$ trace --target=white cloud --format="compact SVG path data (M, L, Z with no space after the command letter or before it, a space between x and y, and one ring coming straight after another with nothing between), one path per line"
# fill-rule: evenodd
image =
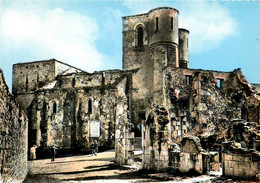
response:
M216 47L222 43L227 38L236 34L236 29L237 25L236 20L231 17L228 10L224 7L217 4L207 3L203 2L196 6L189 6L188 11L189 12L185 12L185 8L182 8L183 14L180 14L180 27L187 28L190 32L190 46L192 52L199 52L212 49Z
M28 60L26 56L19 58L16 57L14 62L38 60L53 58L63 61L91 72L97 70L106 68L108 61L112 63L112 59L114 59L115 55L110 56L100 53L97 49L95 45L98 39L107 42L115 39L107 39L106 35L113 37L117 40L116 45L121 45L120 39L116 39L121 36L121 29L116 30L114 29L121 26L121 16L123 13L119 10L107 8L104 12L108 14L106 19L100 24L102 28L100 30L95 19L90 18L77 12L69 11L59 8L51 9L49 6L52 1L24 0L0 1L0 49L1 47L0 57L4 54L3 49L7 49L15 55L15 52L24 52L24 55L28 54L33 59ZM190 30L190 52L195 53L215 48L226 39L230 36L235 34L236 26L236 22L230 15L228 9L216 3L201 2L197 3L181 3L166 1L161 2L155 1L126 1L122 3L131 10L131 14L145 13L151 9L160 6L169 6L177 8L180 12L179 21L180 27L186 28ZM10 56L5 55L5 59ZM122 57L117 55L117 59ZM128 13L123 15L130 15Z
M66 11L60 8L48 9L44 4L38 5L33 3L25 6L23 10L16 5L5 9L0 14L1 21L0 38L0 46L6 49L19 50L26 50L34 60L39 60L53 58L60 60L75 66L86 70L90 72L100 69L102 66L102 61L108 57L104 55L97 50L94 44L98 36L98 26L95 20L75 12L70 11Z
M150 9L162 6L170 6L175 8L179 10L179 27L188 29L190 32L190 52L195 53L210 50L217 47L219 45L226 39L231 36L236 34L236 30L237 26L236 20L232 18L230 14L228 9L222 6L216 2L181 2L182 3L174 2L163 2L153 1L148 3L144 1L124 1L124 5L130 9L133 14L140 13L147 13Z

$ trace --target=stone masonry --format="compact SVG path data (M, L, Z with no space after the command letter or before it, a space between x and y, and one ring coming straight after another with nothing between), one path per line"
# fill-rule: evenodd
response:
M254 86L248 82L240 69L229 72L195 69L189 69L189 60L188 47L189 31L178 26L179 11L170 7L160 7L151 10L147 13L122 17L123 29L123 70L109 70L89 73L54 59L41 61L15 64L13 68L13 92L22 108L29 116L29 147L36 143L43 152L49 150L54 145L63 150L79 150L86 151L90 149L90 142L97 139L101 147L111 148L115 146L116 154L116 163L120 165L127 164L134 164L134 148L142 148L142 169L157 170L174 169L183 173L193 171L200 173L207 173L210 168L210 160L212 153L221 160L221 151L222 143L231 139L230 128L234 119L242 119L249 122L259 122L259 103ZM186 147L191 144L194 148L190 152Z
M13 95L9 93L9 90L4 78L2 70L0 68L0 122L1 126L0 131L1 148L0 165L0 182L6 183L17 182L22 182L27 174L27 145L28 141L27 137L28 133L28 122L27 118L24 113L19 107L16 100Z

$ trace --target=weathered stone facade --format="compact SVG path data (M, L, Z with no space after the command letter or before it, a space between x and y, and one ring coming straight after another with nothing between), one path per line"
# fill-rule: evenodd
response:
M260 126L253 122L248 122L244 120L240 120L236 119L237 120L232 120L228 128L225 132L227 137L228 137L227 141L222 144L222 167L223 175L229 177L233 177L247 179L259 179L260 171L259 161L260 159L260 145L259 141L260 137L260 133L259 132Z
M259 167L260 154L255 151L250 151L246 149L242 149L239 147L233 147L233 150L229 150L232 148L225 149L227 148L224 145L223 159L222 163L223 171L223 176L232 177L234 177L246 179L259 179L260 168Z
M35 144L41 149L45 150L49 149L54 145L60 148L67 149L77 148L83 150L89 150L91 140L96 139L98 140L100 146L114 146L115 130L115 126L116 116L120 115L117 111L118 105L117 101L120 93L121 97L126 97L125 91L127 90L126 85L129 81L127 80L128 76L127 72L116 70L97 72L91 74L84 72L78 73L58 72L55 78L52 78L52 81L44 86L33 91L29 91L29 94L15 88L14 90L18 96L28 95L32 92L34 97L28 105L27 109L29 116L29 148ZM53 60L48 61L43 61L43 63L37 62L32 64L38 64L40 69L44 70L45 68L40 66L42 65L50 63L53 73L57 73L57 63L61 64L63 63ZM90 132L91 122L97 122L100 127L100 131L98 136L91 136ZM30 71L36 73L38 69L34 72L30 62L29 64L18 64L14 66L17 70L26 65L31 68Z
M184 136L197 136L201 138L203 147L208 150L215 150L220 148L222 142L227 139L222 132L226 130L229 125L231 120L235 118L241 118L250 121L259 121L258 103L253 87L245 79L240 69L235 70L232 72L225 72L189 69L188 66L189 61L188 56L188 37L189 31L182 29L178 29L178 10L172 8L164 7L154 9L145 14L123 17L123 70L138 69L137 73L133 75L133 90L131 110L131 120L135 127L141 122L144 129L142 133L144 143L143 166L146 169L164 169L168 168L169 160L169 148L175 143L180 143ZM142 119L142 113L145 113L145 120Z
M0 182L6 183L10 182L22 182L27 174L27 150L28 136L27 138L28 122L27 118L24 112L20 109L13 95L11 95L5 81L2 70L0 68L0 125L1 123L0 134L1 153L0 160Z
M89 149L90 140L97 139L101 146L116 147L116 163L120 165L125 164L133 164L136 138L141 138L142 158L142 168L150 170L177 169L181 172L195 171L202 174L210 170L210 154L206 151L220 151L223 142L231 139L228 130L234 118L242 119L252 122L259 122L259 105L254 88L245 78L240 69L228 72L193 69L189 69L188 44L189 30L178 28L178 10L168 7L161 7L149 11L149 13L123 17L123 70L115 70L95 72L91 74L56 60L41 61L37 62L15 64L13 68L13 92L24 110L29 114L29 146L36 144L44 150L48 150L53 145L66 149L77 148L83 150ZM91 127L96 128L101 133L93 137ZM187 144L193 144L194 148L190 151L186 149Z

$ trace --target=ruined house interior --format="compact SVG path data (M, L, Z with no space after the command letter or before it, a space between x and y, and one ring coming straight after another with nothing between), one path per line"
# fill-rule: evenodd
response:
M148 13L122 17L123 29L123 51L122 70L108 70L89 73L55 59L13 64L13 93L21 107L28 116L28 147L36 144L42 152L48 152L53 145L59 147L60 151L68 152L76 150L89 151L91 140L97 140L102 148L115 148L116 164L121 165L128 164L132 165L136 163L135 150L142 150L141 163L142 168L146 170L169 170L177 172L196 172L201 174L222 168L223 175L239 177L258 178L260 152L259 100L256 89L259 85L253 85L248 82L239 68L229 72L195 69L189 68L188 44L189 36L189 31L178 27L179 10L169 7L161 7L150 10Z

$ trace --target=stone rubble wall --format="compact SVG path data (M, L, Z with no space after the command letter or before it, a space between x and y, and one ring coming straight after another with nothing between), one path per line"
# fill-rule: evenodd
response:
M222 165L223 169L223 176L232 177L249 178L259 178L259 162L257 161L253 161L252 158L252 154L248 154L230 153L223 153L223 161Z
M153 169L157 170L166 169L169 163L169 149L171 145L175 143L179 144L184 137L191 136L195 136L201 139L202 148L213 151L218 151L224 141L228 140L231 136L228 132L228 127L232 125L232 119L244 117L251 121L255 120L258 121L258 113L254 111L258 109L258 102L255 96L255 91L251 88L239 69L232 72L226 72L210 71L191 69L182 69L169 67L164 71L160 71L166 73L166 77L163 81L161 91L166 92L165 96L161 95L162 99L157 104L155 99L152 106L146 110L145 137L145 147L143 165L144 169ZM197 156L196 165L192 162L193 160L186 158L190 155L184 153L181 162L183 161L183 170L194 169L198 172L207 171L208 167L202 167L202 158L205 164L209 164L207 154ZM218 80L222 79L222 85L218 87ZM191 82L187 83L187 76L190 76ZM193 167L186 163L194 164Z
M0 182L7 183L18 182L22 182L25 178L27 174L27 158L28 136L27 138L28 122L27 118L24 112L20 109L14 97L10 93L8 87L5 82L2 70L0 68L0 122L1 126L0 131L1 148L0 165Z
M149 114L146 121L145 128L145 136L144 149L145 149L143 157L143 168L146 169L152 169L160 171L165 169L168 168L169 160L168 147L171 143L171 129L169 121L168 112L165 108L154 105L148 113Z
M130 165L134 163L134 132L130 129L132 129L134 125L130 121L128 108L129 106L129 97L128 99L126 94L127 86L127 79L125 78L117 85L117 89L118 93L117 98L116 111L117 117L116 115L115 132L115 163L118 165L126 165L126 164Z
M204 137L207 137L212 135L216 137L216 141L220 144L228 138L225 135L231 120L233 119L246 118L250 121L258 121L258 102L255 95L255 91L251 88L249 83L248 83L239 69L232 72L228 72L206 71L193 69L189 69L167 68L167 79L166 83L167 87L167 102L172 128L172 139L179 141L184 135L192 135ZM217 79L223 79L222 89L217 86ZM186 84L186 76L190 76L192 80L190 84Z
M185 172L195 171L201 174L203 173L203 167L202 154L194 154L194 155L190 153L182 152L180 154L180 163L179 161L180 166L179 168L180 172L187 173ZM194 157L194 159L191 158Z
M258 140L260 138L259 127L260 126L253 122L248 122L244 120L234 120L230 126L228 130L230 138L230 141L225 141L227 142L222 143L222 166L223 176L229 177L233 177L245 179L259 179L260 171L260 163L259 165L260 156Z

